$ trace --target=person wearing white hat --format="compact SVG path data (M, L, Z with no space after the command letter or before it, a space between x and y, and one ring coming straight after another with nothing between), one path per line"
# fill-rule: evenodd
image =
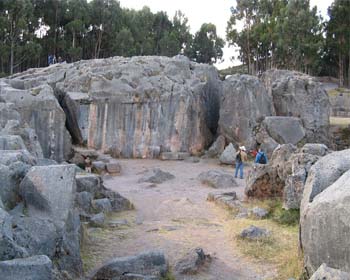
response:
M243 179L243 173L244 164L247 160L247 155L245 146L240 146L236 154L236 163L235 178L237 178L239 171L240 178Z

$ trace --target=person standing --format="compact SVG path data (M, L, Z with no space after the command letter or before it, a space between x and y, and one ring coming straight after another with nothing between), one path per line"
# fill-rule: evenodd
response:
M237 178L239 171L239 175L242 180L243 178L244 164L247 160L247 155L245 146L241 146L237 152L236 155L236 163L235 178Z
M259 148L258 153L256 155L255 159L255 163L263 164L267 164L268 162L266 154L265 154L261 148Z

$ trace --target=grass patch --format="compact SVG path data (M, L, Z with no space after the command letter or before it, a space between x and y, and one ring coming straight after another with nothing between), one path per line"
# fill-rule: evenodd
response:
M169 270L165 276L160 279L162 280L176 280L176 279L170 270Z
M283 210L281 201L277 199L272 200L256 201L249 202L244 206L251 208L256 206L264 208L270 212L268 219L258 220L254 220L249 218L243 219L234 219L228 223L227 229L242 254L257 261L268 263L277 267L277 273L276 280L292 278L298 279L302 274L303 268L303 262L298 249L299 247L298 239L299 229L298 225L299 217L299 211L295 210ZM239 235L243 229L248 228L251 224L271 231L271 236L267 238L252 241L240 238Z
M349 126L350 124L350 118L336 117L330 117L330 125L335 126L343 127L344 128Z
M350 90L346 88L334 88L336 89L331 89L327 91L328 95L331 96L337 96L337 95L341 94L345 95L343 94L350 96Z

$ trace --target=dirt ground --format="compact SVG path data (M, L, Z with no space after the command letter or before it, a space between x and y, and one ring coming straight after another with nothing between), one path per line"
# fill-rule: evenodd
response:
M226 224L232 218L227 211L206 200L208 193L216 190L201 184L197 178L200 173L212 169L220 169L233 173L234 169L230 166L221 166L214 160L203 160L199 163L193 163L177 161L142 160L120 160L123 170L120 176L105 178L105 185L129 199L135 205L135 210L115 214L109 217L109 222L115 224L114 228L100 229L89 229L88 245L84 248L85 267L87 272L113 257L128 256L151 250L159 250L164 252L171 266L188 251L193 248L200 247L213 258L211 264L197 275L176 277L176 279L182 280L199 279L204 280L271 279L275 273L274 268L264 263L254 263L240 255L232 241L234 237L229 235ZM153 186L149 183L137 183L145 170L158 167L175 175L175 179ZM233 188L242 200L245 180L237 179L240 187ZM247 167L245 173L249 172Z

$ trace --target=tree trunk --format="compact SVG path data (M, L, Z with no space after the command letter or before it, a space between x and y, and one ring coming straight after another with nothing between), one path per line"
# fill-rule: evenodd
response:
M252 74L251 59L250 44L250 39L249 28L250 28L248 25L247 34L247 45L248 61L248 74Z
M11 41L10 59L10 72L11 76L13 74L14 62L14 48L15 46L13 38Z
M73 33L72 47L74 50L75 46L75 32L74 29L72 33Z
M350 49L349 49L348 64L348 86L350 89Z
M343 56L340 51L339 56L339 87L343 87L344 85L344 63Z

